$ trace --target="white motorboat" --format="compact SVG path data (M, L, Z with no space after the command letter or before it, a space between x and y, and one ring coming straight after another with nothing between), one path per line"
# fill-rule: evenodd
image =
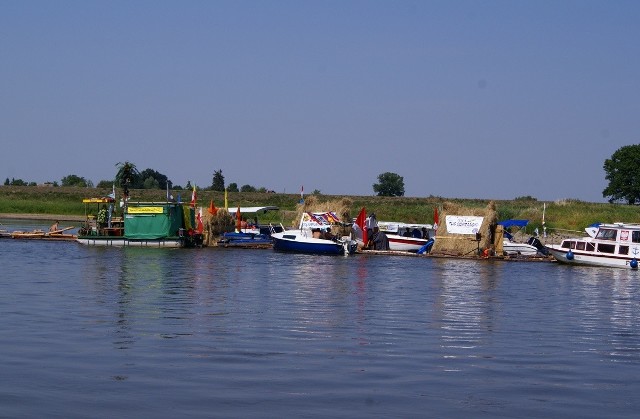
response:
M600 224L594 237L565 238L560 244L545 245L547 249L557 261L569 264L614 267L637 269L640 255L640 224L616 223L612 224Z
M302 214L299 228L294 230L286 230L271 234L274 250L299 253L331 255L350 255L355 253L357 249L357 243L348 236L339 237L335 236L331 233L331 227L342 223L334 212L306 212Z

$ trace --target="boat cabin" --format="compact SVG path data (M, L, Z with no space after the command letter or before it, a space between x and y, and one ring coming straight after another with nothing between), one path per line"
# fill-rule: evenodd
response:
M627 256L629 255L636 256L639 250L640 244L640 225L618 224L611 225L601 224L594 238L588 237L581 239L572 238L563 240L560 247L564 249L607 254ZM634 243L639 246L633 246ZM631 253L630 248L633 248Z
M202 244L202 234L197 229L195 208L187 204L179 202L134 202L120 203L120 209L116 209L114 199L110 197L84 199L87 220L79 235L96 239L103 238L120 238L133 241L147 241L171 239L181 240L186 246L196 246Z

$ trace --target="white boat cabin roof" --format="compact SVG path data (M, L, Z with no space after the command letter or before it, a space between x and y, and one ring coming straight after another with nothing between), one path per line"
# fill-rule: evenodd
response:
M242 214L247 213L253 213L260 214L260 213L264 214L270 211L275 211L279 210L279 207L275 206L257 206L253 207L239 207L240 211ZM231 209L234 207L228 207L230 208L230 212L234 212Z
M390 232L397 232L407 228L412 230L415 229L421 230L423 228L429 230L433 229L433 225L429 224L421 224L409 223L397 222L381 221L377 221L378 226L381 231Z

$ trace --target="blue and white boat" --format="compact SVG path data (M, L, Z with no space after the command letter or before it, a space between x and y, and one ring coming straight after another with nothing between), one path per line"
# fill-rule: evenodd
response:
M339 237L331 235L331 227L342 223L334 212L306 212L302 214L300 225L298 229L284 231L271 234L274 250L300 253L330 255L350 255L355 253L357 248L357 242L348 236Z
M256 248L268 248L272 247L273 241L270 234L284 231L283 225L279 224L259 222L258 215L263 215L269 212L275 212L280 209L276 206L264 206L260 207L239 207L235 214L237 224L236 231L224 233L218 242L218 246L227 247Z

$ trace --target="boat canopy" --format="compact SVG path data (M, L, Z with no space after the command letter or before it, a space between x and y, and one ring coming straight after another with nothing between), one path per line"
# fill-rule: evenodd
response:
M179 235L179 230L183 229L187 231L195 229L195 211L193 207L179 203L130 203L127 207L127 211L124 218L125 237L132 239L155 239Z
M258 206L254 207L240 207L240 212L244 214L244 213L248 213L265 214L269 211L275 211L279 210L279 207L275 206ZM234 207L229 207L232 208Z
M520 228L524 227L528 224L529 220L509 219L511 220L504 220L497 223L498 225L502 225L504 228L508 228L513 226L520 227Z

